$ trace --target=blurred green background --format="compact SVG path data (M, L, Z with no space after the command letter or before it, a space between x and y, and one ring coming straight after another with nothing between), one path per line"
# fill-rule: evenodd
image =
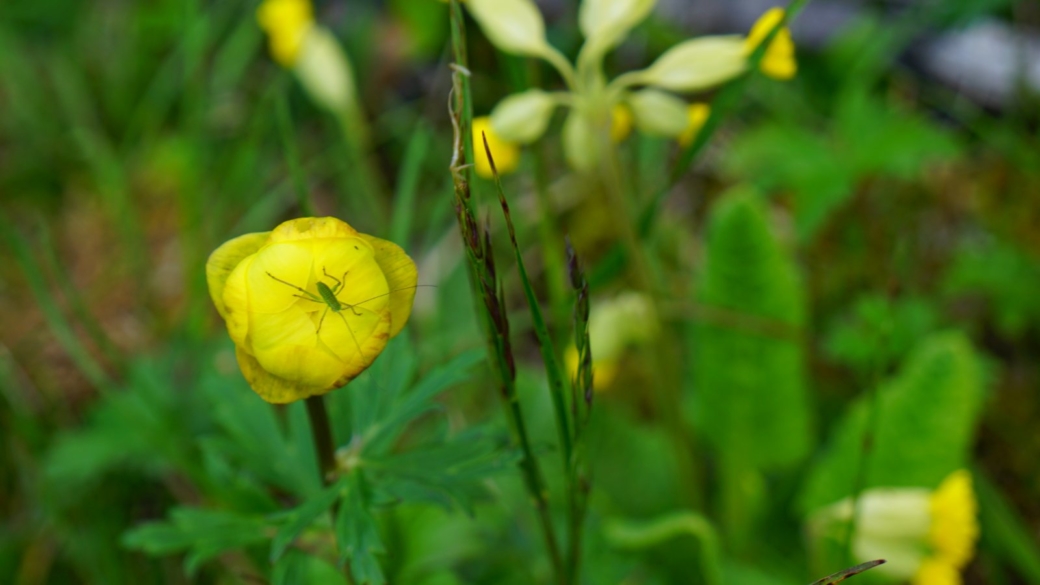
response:
M274 534L267 519L320 490L301 409L269 407L248 390L207 292L203 265L210 251L226 240L301 215L285 151L296 149L314 206L368 233L395 240L417 261L421 284L410 326L366 376L335 394L332 413L353 413L389 387L441 392L415 431L394 442L394 452L438 440L459 465L411 503L418 487L400 482L403 505L376 513L382 569L390 583L548 583L548 568L485 362L452 203L448 5L434 0L318 0L314 18L336 35L351 60L371 139L372 182L365 184L341 126L269 57L254 1L5 0L0 15L0 583L337 583L326 564L272 565L262 544ZM1026 0L951 0L943 2L810 2L794 27L800 73L788 83L752 76L693 166L671 187L641 246L657 282L654 315L597 319L597 311L640 285L611 247L619 239L590 183L566 167L557 139L561 117L503 181L533 283L543 301L563 282L562 237L568 235L585 264L591 288L592 348L628 323L659 321L658 331L621 344L599 377L587 446L592 486L582 574L586 583L701 583L704 553L693 529L668 529L667 519L693 509L721 534L723 583L806 583L854 562L816 542L805 522L812 512L866 488L935 486L955 468L972 471L982 527L977 556L963 574L969 584L1040 583L1040 83L1001 52L970 51L983 71L1008 70L995 88L968 66L947 76L934 64L957 49L943 40L996 24L1034 70L1040 56L1040 4ZM474 196L493 222L523 404L552 489L559 490L545 376L489 180L475 179ZM718 16L735 5L689 1L662 4L606 62L611 74L646 65L675 42L700 33L745 32L751 21ZM498 52L470 19L468 37L475 113L484 115L503 97L539 79L542 88L559 82L543 64ZM674 141L635 134L618 146L620 170L636 209L663 187L677 155ZM574 0L542 3L551 42L570 57L578 47ZM546 301L545 312L560 340L570 340L570 308ZM664 537L627 537L617 522L659 527ZM320 533L287 556L322 553ZM399 460L433 474L436 462ZM844 15L837 22L823 17L827 6Z

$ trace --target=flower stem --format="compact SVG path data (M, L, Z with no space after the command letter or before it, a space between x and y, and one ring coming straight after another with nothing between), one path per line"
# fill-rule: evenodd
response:
M323 395L306 397L305 402L314 444L318 457L322 484L326 486L331 484L335 478L337 467L335 459L335 444L333 439L328 415ZM350 585L355 584L349 558L345 562L344 571L347 581ZM339 510L339 500L332 507L332 516L334 524Z
M334 444L327 412L324 401L324 396L309 396L305 401L315 447L318 457L323 485L329 485L336 469L336 464L334 454Z

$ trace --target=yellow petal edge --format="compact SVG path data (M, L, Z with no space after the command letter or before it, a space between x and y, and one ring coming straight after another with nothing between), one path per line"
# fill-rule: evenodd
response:
M229 276L242 260L260 249L267 241L272 232L262 232L246 234L228 241L219 247L209 256L206 266L207 285L213 302L222 318L227 319L227 312L223 297L224 289Z

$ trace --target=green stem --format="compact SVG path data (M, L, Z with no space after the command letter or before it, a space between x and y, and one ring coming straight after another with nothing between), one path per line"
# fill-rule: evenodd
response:
M657 347L652 353L654 364L655 414L663 420L667 432L671 435L677 472L682 492L687 499L687 504L696 509L701 509L703 502L692 436L687 432L682 416L682 409L676 365L672 352L677 346L664 323L660 323L660 335L656 343ZM601 136L607 154L601 163L604 191L607 197L606 207L616 228L620 233L636 281L636 285L649 299L653 313L659 321L663 315L657 293L657 287L642 245L637 234L630 221L629 202L622 191L623 179L621 175L616 149L607 136Z
M305 402L312 433L312 437L319 460L322 483L329 486L336 473L335 448L328 416L323 396L309 396Z
M309 397L305 399L306 408L310 424L314 446L318 456L321 478L323 485L328 486L335 482L337 471L337 466L335 458L335 445L331 431L331 427L323 395ZM350 585L355 583L348 558L345 562L344 573ZM339 499L331 507L331 516L334 524L339 512Z

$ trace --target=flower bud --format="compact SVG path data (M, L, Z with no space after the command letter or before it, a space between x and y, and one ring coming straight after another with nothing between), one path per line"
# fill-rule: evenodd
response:
M361 233L336 218L301 218L285 222L270 232L248 234L228 241L212 253L205 268L210 295L236 346L236 356L244 377L261 398L272 403L287 403L327 392L345 384L369 367L391 338L399 333L408 319L414 298L417 274L414 262L396 244Z
M347 57L342 50L336 38L324 27L312 26L304 38L294 65L294 71L301 84L315 102L334 113L341 114L357 107L356 88L354 82L353 70Z
M667 93L652 89L647 89L630 93L626 100L632 110L637 127L645 134L674 137L680 135L686 128L688 124L687 104L680 99Z
M532 56L543 56L549 49L545 36L543 18L536 5L530 0L467 0L466 5L490 41L500 49L509 53Z
M520 144L528 144L538 139L544 134L556 105L556 101L546 92L537 89L533 89L525 92L508 96L496 106L491 115L491 124L497 134L503 139Z
M672 48L659 57L651 66L639 75L639 81L648 85L679 92L689 92L704 89L721 83L738 75L744 71L746 66L746 57L744 43L738 35L705 37L686 41Z
M783 27L777 32L765 53L759 65L760 70L765 74L779 80L787 80L793 78L797 71L797 63L795 57L795 47L788 27ZM754 24L744 43L745 54L750 54L783 19L785 12L782 8L775 7L766 11Z

